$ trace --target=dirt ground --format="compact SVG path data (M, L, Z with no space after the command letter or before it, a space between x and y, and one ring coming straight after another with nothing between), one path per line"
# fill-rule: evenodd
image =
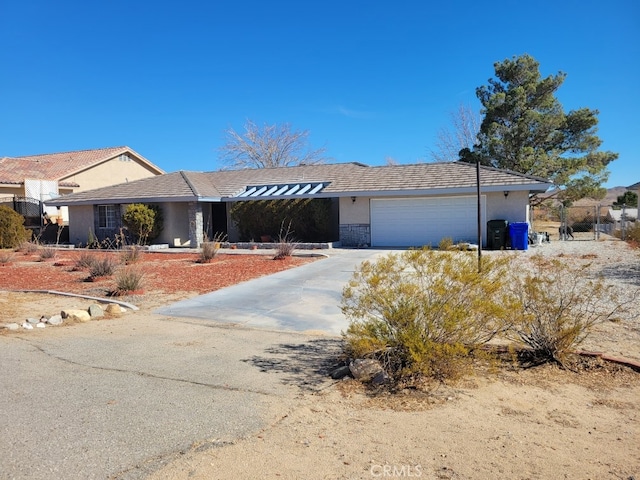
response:
M383 478L468 479L628 479L640 477L640 372L598 359L584 360L579 374L550 365L524 370L512 367L483 371L454 385L433 387L429 392L406 391L395 395L372 393L353 380L325 380L313 386L301 382L298 394L287 399L277 398L267 399L271 412L265 428L237 441L204 448L195 445L148 478L155 479L213 479L242 478L281 479L360 479ZM602 271L637 295L640 279L640 256L622 242L576 242L556 251L547 248L547 254L600 263ZM640 327L637 316L599 326L584 347L640 360ZM39 311L53 313L64 307L88 305L89 301L55 296L0 292L0 323ZM179 292L150 293L138 298L141 311L127 313L122 321L128 322L138 318L153 319L151 308L195 293ZM596 250L586 256L580 249ZM65 328L83 328L82 324Z

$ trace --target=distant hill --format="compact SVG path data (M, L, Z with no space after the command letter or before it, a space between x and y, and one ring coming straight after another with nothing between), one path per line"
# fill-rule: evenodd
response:
M623 186L619 186L607 189L607 193L603 200L583 199L579 200L574 203L574 206L594 206L599 204L605 206L612 205L616 201L618 196L622 196L627 190L627 188Z
M599 204L603 206L609 206L613 204L617 200L618 196L622 196L627 190L627 188L623 186L619 186L608 189L605 197L601 200L596 200L587 198L576 201L573 205L576 206L595 206ZM551 191L539 195L540 198L549 198L554 196L554 190L549 190Z

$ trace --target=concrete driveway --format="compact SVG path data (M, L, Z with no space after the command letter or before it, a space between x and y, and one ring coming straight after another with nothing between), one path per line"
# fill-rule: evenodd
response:
M343 287L351 277L356 267L364 260L371 259L389 252L381 250L358 250L338 249L330 251L328 257L300 267L253 280L180 302L158 309L155 313L173 317L205 319L218 322L238 324L253 327L304 332L321 332L338 336L347 326L347 321L339 308Z
M360 262L382 252L369 250L344 250L314 263L164 308L161 315L136 311L120 319L102 320L79 325L0 335L0 479L140 479L189 450L221 446L262 429L294 408L297 394L326 386L340 348L338 337L301 334L306 330L320 330L337 334L346 324L338 307L342 288ZM251 329L229 323L265 327L269 330Z
M210 321L171 319L137 312L116 320L104 320L66 327L49 328L35 332L0 335L0 479L48 480L53 479L140 479L189 450L222 446L266 427L291 409L297 394L325 386L339 350L338 340L334 338L224 326Z

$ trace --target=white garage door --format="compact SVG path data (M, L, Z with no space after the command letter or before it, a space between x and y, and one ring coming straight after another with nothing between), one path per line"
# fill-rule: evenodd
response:
M463 242L477 243L477 196L457 196L455 197L384 199L372 199L370 204L371 212L371 238L372 246L382 247L403 246L412 246L416 247L429 246L436 247L443 238L448 237L452 239L454 243ZM482 196L482 217L486 218L484 214L486 197Z

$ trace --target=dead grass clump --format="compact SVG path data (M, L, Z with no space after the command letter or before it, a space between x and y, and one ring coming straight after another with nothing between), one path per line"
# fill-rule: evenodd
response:
M107 277L112 276L116 268L117 264L110 256L105 256L101 258L94 258L89 267L89 278L92 279L103 277Z
M19 245L18 250L26 255L35 254L38 250L38 246L36 243L29 241L24 241Z
M142 290L144 275L142 271L134 267L125 267L116 274L116 288L113 294L116 295L124 295Z
M97 260L96 255L93 254L86 251L82 251L75 263L75 267L80 270L89 269L93 263Z
M293 236L293 232L291 230L291 221L285 231L284 226L284 221L281 225L280 232L277 243L275 248L276 252L273 258L276 260L287 258L292 256L297 246Z
M206 235L204 241L201 245L200 253L199 258L199 263L209 263L215 258L219 251L223 242L227 239L227 235L221 232L217 232L210 242Z
M55 248L51 247L42 247L38 249L39 259L42 261L53 259L56 257L57 252Z
M4 250L0 251L0 265L6 265L11 263L14 259L14 252L10 250Z
M120 256L121 263L125 265L129 265L134 264L141 260L143 255L142 247L135 245L134 246L126 247L121 251Z

